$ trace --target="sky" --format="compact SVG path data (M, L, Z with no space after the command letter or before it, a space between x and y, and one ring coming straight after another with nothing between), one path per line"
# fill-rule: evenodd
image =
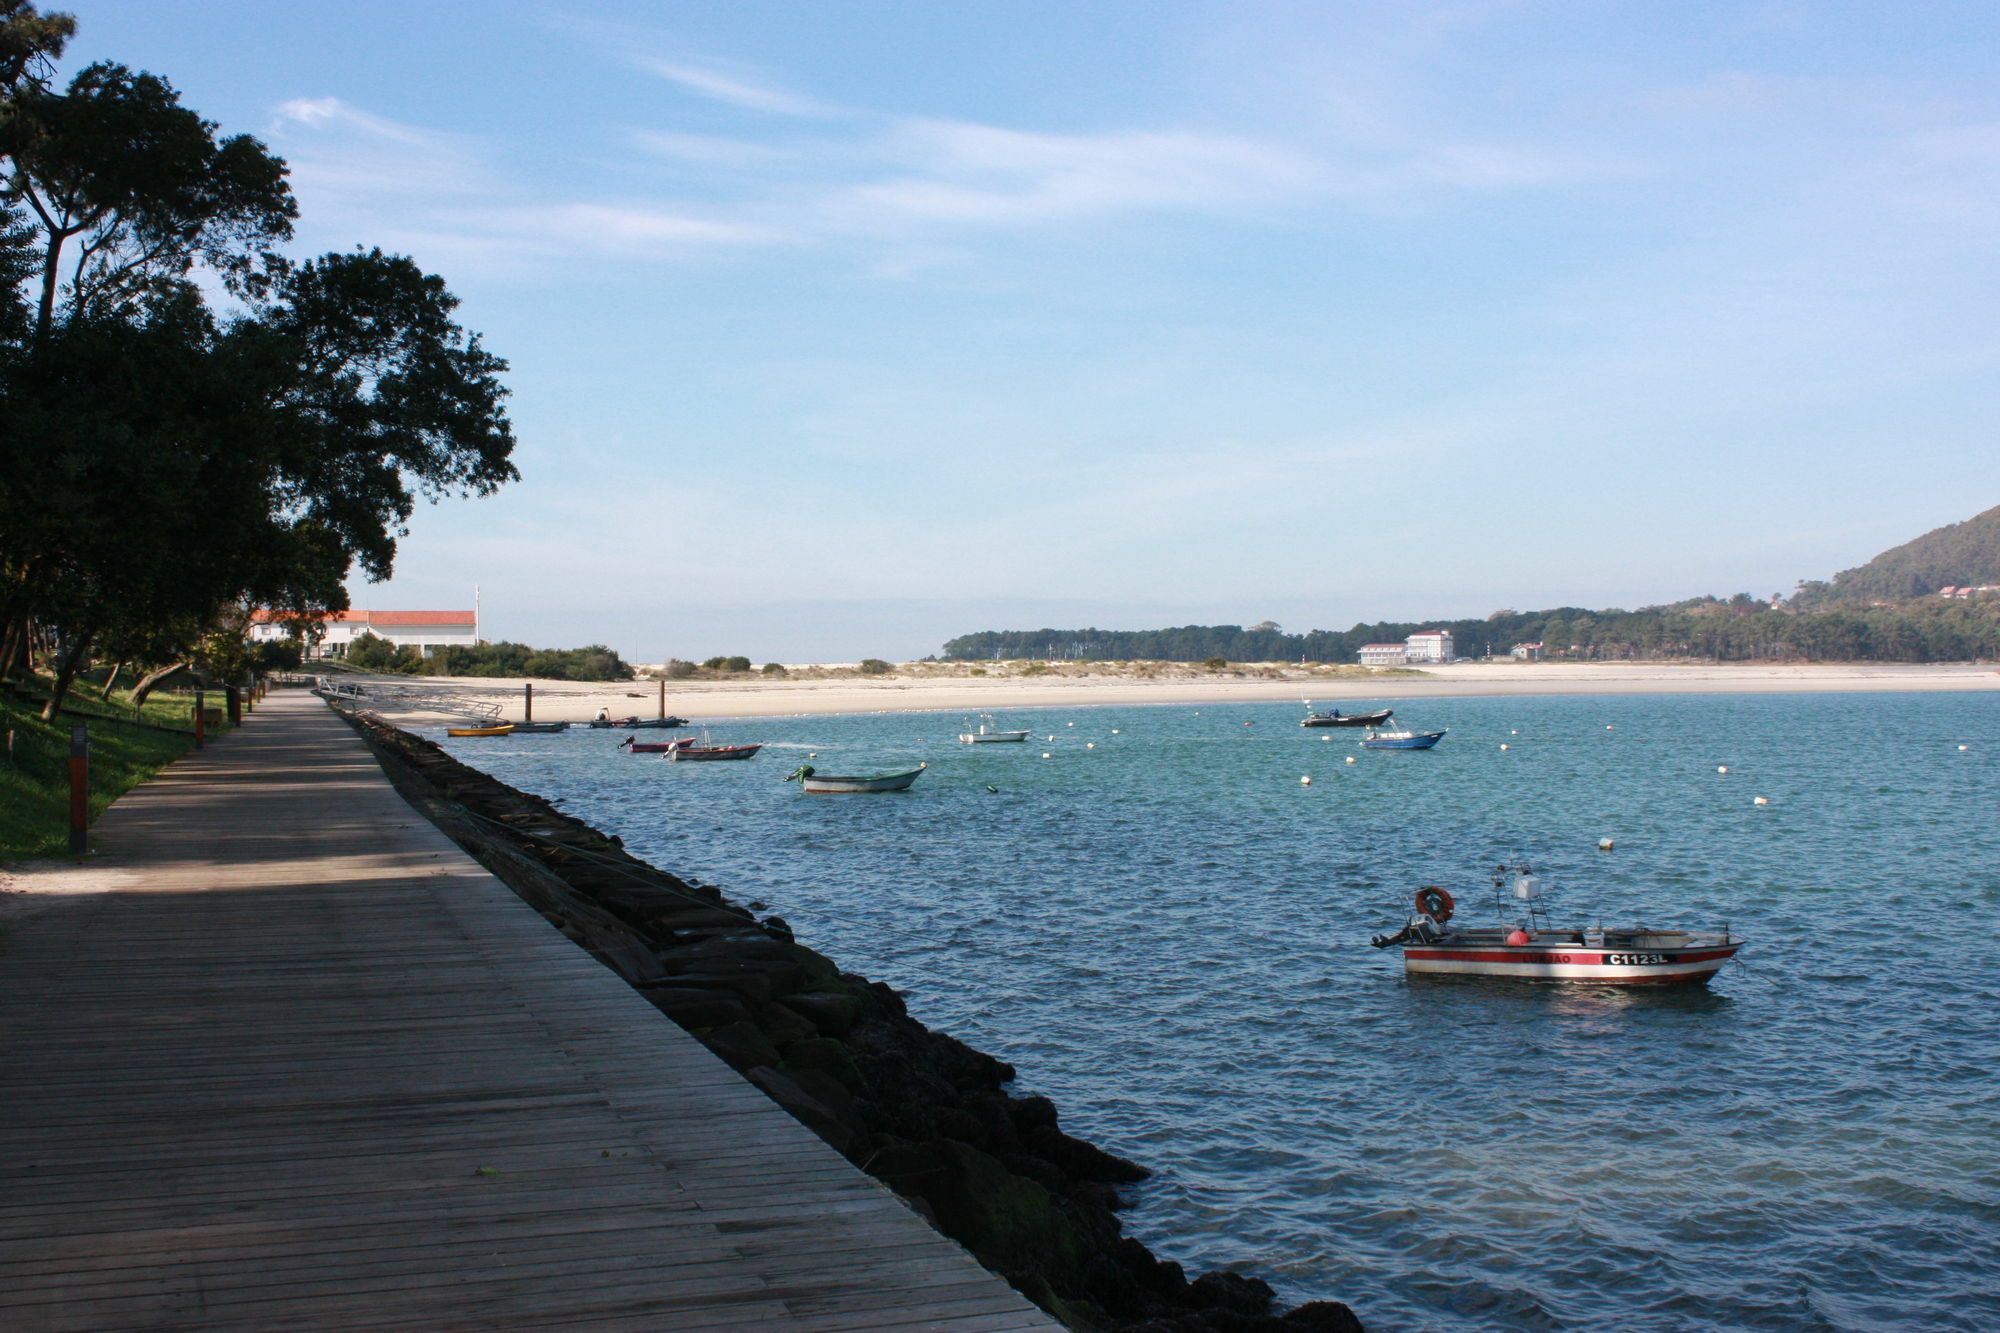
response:
M1261 622L1302 630L1568 605L1636 607L1704 593L1772 595L2000 502L1996 372L2000 367L2000 8L1987 3L1761 0L1464 0L1454 3L1113 0L726 0L532 4L493 0L78 0L70 67L105 58L162 74L224 131L255 133L289 161L302 213L298 254L380 245L442 274L507 374L521 480L492 497L419 507L388 583L350 586L361 609L479 607L485 635L556 648L603 642L638 662L735 654L787 662L919 657L977 629Z

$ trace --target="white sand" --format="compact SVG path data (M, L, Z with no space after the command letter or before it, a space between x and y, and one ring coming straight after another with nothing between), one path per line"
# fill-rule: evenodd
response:
M684 680L667 682L666 710L689 719L930 710L968 713L1059 706L1314 700L1316 707L1356 705L1376 700L1508 695L1833 692L2000 690L2000 670L1988 664L1856 664L1510 663L1460 664L1428 668L1421 674L1315 679L1293 667L1277 680L1255 674L1036 676L906 675L825 679ZM342 677L416 697L372 700L367 706L393 720L427 724L457 719L425 702L445 696L496 703L510 720L521 718L525 681L487 678ZM606 684L534 681L534 718L585 722L602 706L614 717L658 715L658 682Z

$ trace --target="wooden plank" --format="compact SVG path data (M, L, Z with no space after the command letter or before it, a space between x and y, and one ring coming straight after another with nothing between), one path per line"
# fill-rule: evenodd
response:
M117 874L119 888L25 920L0 958L0 1164L0 1323L9 1329L408 1329L933 1328L969 1333L1056 1326L729 1070L401 804L350 731L305 698L278 696L243 729L123 799L98 822L99 871Z

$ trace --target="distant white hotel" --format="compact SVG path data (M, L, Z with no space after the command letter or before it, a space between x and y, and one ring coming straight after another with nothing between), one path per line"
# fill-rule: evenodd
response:
M1514 645L1510 655L1514 658L1524 660L1541 660L1543 656L1543 643L1538 642L1520 642Z
M1454 649L1452 637L1448 630L1427 630L1410 635L1406 641L1407 661L1441 663L1453 661Z
M324 632L319 644L307 647L309 657L345 657L348 647L365 632L399 646L416 647L425 657L446 646L475 646L479 641L477 611L382 611L350 610L307 617L323 626ZM249 637L253 643L283 640L293 631L294 618L261 609L253 614Z
M1410 635L1403 643L1379 643L1362 645L1358 651L1358 662L1365 666L1397 666L1420 662L1441 663L1453 661L1454 647L1451 632L1443 630L1429 630Z

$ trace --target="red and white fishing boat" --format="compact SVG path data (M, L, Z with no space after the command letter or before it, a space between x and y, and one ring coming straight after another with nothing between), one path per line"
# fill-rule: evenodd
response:
M1511 896L1519 921L1479 927L1452 923L1457 905L1451 893L1433 885L1416 890L1413 914L1402 931L1370 940L1378 948L1401 946L1407 975L1505 978L1531 981L1624 985L1705 984L1745 943L1726 929L1567 926L1552 924L1540 907L1541 881L1523 866L1496 869L1493 888L1503 903Z

